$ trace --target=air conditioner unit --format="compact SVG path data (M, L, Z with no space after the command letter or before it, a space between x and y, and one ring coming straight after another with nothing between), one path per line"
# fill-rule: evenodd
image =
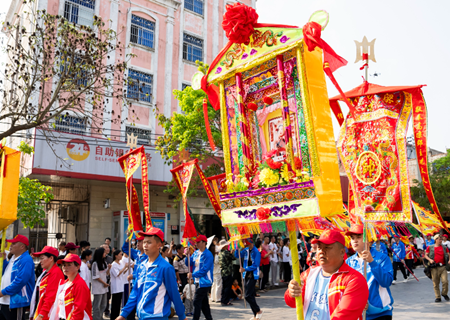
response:
M66 220L66 222L70 224L75 225L78 219L78 214L79 208L72 206L70 206L66 209L68 209L68 214Z
M68 207L63 207L59 209L58 214L58 218L59 218L64 221L66 221L68 217L69 209Z

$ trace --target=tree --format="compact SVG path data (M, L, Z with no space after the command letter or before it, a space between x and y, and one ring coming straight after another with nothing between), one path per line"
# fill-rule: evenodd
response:
M50 202L53 198L52 189L51 187L42 185L38 180L22 177L19 181L18 210L17 217L23 224L25 228L33 228L37 224L44 225L45 214L44 203Z
M73 23L58 15L54 15L33 8L35 0L30 0L22 15L17 14L9 21L3 23L3 32L7 33L9 40L4 50L8 58L4 69L0 71L2 80L0 121L6 128L0 135L0 140L21 131L37 127L55 127L50 122L54 119L64 124L69 122L69 112L89 126L93 133L101 133L105 121L118 122L123 121L118 114L105 107L111 98L119 105L126 104L124 85L126 81L124 74L127 69L127 60L133 55L125 53L125 48L118 39L118 33L105 27L105 22L99 17L95 16L91 27ZM110 58L114 52L119 61Z
M163 127L165 131L164 135L158 138L156 142L156 148L160 153L165 163L178 165L185 161L197 158L200 163L208 163L209 165L205 171L207 177L219 174L223 172L223 157L222 152L223 146L221 132L220 111L215 111L208 101L208 116L214 142L216 146L216 150L212 151L209 144L205 127L205 121L203 111L203 99L207 97L203 90L195 90L188 86L183 91L177 90L173 91L175 98L178 100L182 113L174 113L169 119L162 114L158 115L159 124ZM192 196L197 195L201 182L198 176L194 176L192 180L188 195ZM173 194L178 193L178 189L173 180L165 191ZM199 71L205 73L209 66L201 62L196 61ZM179 201L179 196L175 201Z
M442 215L449 214L450 212L450 150L447 150L447 155L441 158L436 160L430 165L428 169L430 173L430 181L435 199ZM427 197L423 183L423 182L417 180L413 180L415 186L411 186L411 195L414 201L418 203L421 206L431 211L432 209Z

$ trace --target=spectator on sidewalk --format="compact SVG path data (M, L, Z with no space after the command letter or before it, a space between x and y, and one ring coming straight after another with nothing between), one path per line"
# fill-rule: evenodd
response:
M393 252L393 262L394 276L394 280L391 284L396 284L397 276L397 269L400 268L400 270L404 278L404 282L407 282L407 277L406 272L404 266L406 254L405 246L403 242L401 242L399 237L398 236L394 236L394 243L393 243L391 248Z
M194 310L193 301L195 294L195 288L194 279L190 278L192 279L189 279L189 284L184 287L183 292L184 305L185 307L186 316L192 316Z
M211 312L210 310L208 294L211 288L213 281L214 258L211 252L206 249L207 239L205 235L199 235L196 239L197 249L190 258L190 264L194 267L194 271L188 274L188 279L193 278L195 279L196 289L194 300L194 313L193 320L199 320L202 311L207 320L212 320Z
M65 256L67 252L66 251L66 247L65 249L66 243L65 241L61 241L58 246L59 256L61 256L61 255Z
M258 249L258 247L256 248L260 251L261 257L260 267L262 272L262 279L260 279L260 292L265 293L266 291L265 287L268 282L270 269L270 256L271 252L267 251L269 246L268 247L269 242L269 238L267 235L264 240L267 244L263 247L262 243Z
M356 254L345 260L349 266L364 275L364 263L367 262L367 275L366 279L369 291L369 298L366 319L371 320L388 320L392 319L394 300L390 291L390 287L393 280L393 268L390 258L382 252L377 251L375 247L363 241L363 225L359 224L353 224L346 235L351 237L351 245Z
M213 282L211 290L211 298L212 302L220 303L221 302L222 290L222 286L221 267L219 259L219 251L217 251L217 247L213 241L208 249L210 250L213 255L214 259L213 280Z
M111 266L114 260L111 254L111 248L108 243L104 243L102 246L105 250L105 254L106 254L105 259L107 266ZM110 310L111 290L111 286L108 286L107 299L106 307L104 311L104 313L106 317L110 317ZM107 276L107 284L110 285L110 273L108 273ZM105 238L108 239L110 238Z
M273 286L277 286L279 285L277 280L278 274L277 272L278 268L278 246L276 242L276 237L272 235L271 241L269 245L269 252L273 252L270 255L270 264L271 284Z
M242 298L242 290L239 285L237 280L235 279L232 286L232 292L231 299L236 299L241 300Z
M319 239L312 240L312 243L318 243L318 249L317 253L319 266L314 268L310 268L302 273L301 287L295 280L291 281L284 297L287 305L295 309L296 304L295 297L302 297L303 301L303 313L305 319L337 319L354 320L361 319L363 311L367 304L369 293L368 287L363 275L350 267L344 262L345 250L345 238L340 232L327 230L322 233Z
M176 273L178 283L180 286L180 291L183 292L185 285L186 287L187 281L187 275L189 272L188 266L186 265L185 260L184 249L183 245L179 244L177 245L176 246L176 255L173 261L173 265Z
M58 289L60 284L65 281L63 272L57 267L57 256L59 253L57 249L46 245L41 252L37 252L33 254L33 257L38 257L41 265L44 271L38 279L37 279L35 288L31 298L30 311L30 318L37 320L48 320L50 311L54 303Z
M438 233L434 237L435 243L429 246L426 250L425 254L425 258L429 263L431 270L433 285L435 293L435 302L441 302L441 294L447 302L450 300L448 294L448 275L446 269L446 265L450 264L450 256L449 252L446 247L442 247L442 238ZM440 282L442 282L442 291L440 291Z
M122 302L123 290L124 292L123 274L128 270L128 266L122 263L123 254L121 250L115 250L112 257L114 260L111 266L110 272L111 302L111 310L110 319L115 320L119 315Z
M283 268L284 278L284 282L288 284L290 282L292 270L291 269L291 252L289 246L290 242L288 238L287 238L283 240L282 255Z
M92 251L87 249L82 252L81 258L80 275L84 281L85 281L88 288L90 289L91 279L90 261L92 260Z
M448 241L448 235L446 234L444 234L443 237L442 245L446 247L450 250L450 241Z
M103 312L105 311L107 304L107 296L109 285L107 282L107 276L110 272L111 264L107 264L105 259L106 255L105 249L102 247L95 249L91 270L92 274L91 280L92 279L91 283L92 287L91 291L93 295L93 320L103 320Z
M256 292L255 285L259 278L260 264L261 256L259 252L255 247L251 239L247 239L244 241L246 248L241 251L240 255L244 260L243 265L240 269L240 271L243 275L244 279L244 295L245 299L249 304L254 315L253 319L261 319L263 312L260 308L256 302ZM258 247L261 245L261 241L257 239ZM237 256L239 252L235 252L235 256Z
M111 243L111 238L107 237L106 237L104 242L108 247L109 251L107 251L107 255L111 256L112 258L112 249L110 245Z
M81 255L85 250L90 250L90 243L87 241L80 241L80 251Z
M3 266L3 275L1 280L0 303L0 320L23 319L24 309L30 306L32 294L35 286L34 263L28 252L28 248L29 242L28 238L22 235L16 235L12 240L5 240L11 244L9 253L12 255L9 260L4 259Z
M220 250L219 257L219 262L221 267L222 285L222 290L221 305L224 306L231 305L230 301L231 299L231 293L233 281L233 275L232 277L233 269L233 261L236 259L228 249L229 243L225 240L221 240L217 248Z
M66 254L70 253L72 254L76 254L77 256L78 252L77 254L77 249L80 248L80 247L71 242L70 242L65 245L66 253Z

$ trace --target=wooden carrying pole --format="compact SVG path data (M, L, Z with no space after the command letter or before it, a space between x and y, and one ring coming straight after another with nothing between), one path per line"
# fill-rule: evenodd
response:
M244 307L246 308L245 291L245 286L243 274L240 270L241 273L242 285L242 289L244 300ZM239 259L240 269L242 268L242 263L241 258L240 249L238 249Z
M297 244L296 229L295 221L290 219L287 223L289 233L290 247L292 263L293 275L295 281L301 286L300 270L300 266L299 261ZM303 311L302 297L300 296L295 298L296 302L296 308L297 320L304 320Z
M6 228L2 230L2 234L1 249L1 253L2 253L0 257L0 270L3 270L3 264L4 260L3 253L5 252L6 236ZM1 271L0 274L0 282L1 284L2 275Z

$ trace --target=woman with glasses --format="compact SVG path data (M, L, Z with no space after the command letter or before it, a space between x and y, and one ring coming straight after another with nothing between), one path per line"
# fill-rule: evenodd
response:
M43 270L37 281L31 300L30 311L30 318L37 320L45 320L49 319L49 315L51 308L54 303L58 288L60 282L64 281L64 276L62 271L58 267L56 261L57 261L58 251L57 249L46 245L41 252L34 253L33 256L39 258L41 266Z

